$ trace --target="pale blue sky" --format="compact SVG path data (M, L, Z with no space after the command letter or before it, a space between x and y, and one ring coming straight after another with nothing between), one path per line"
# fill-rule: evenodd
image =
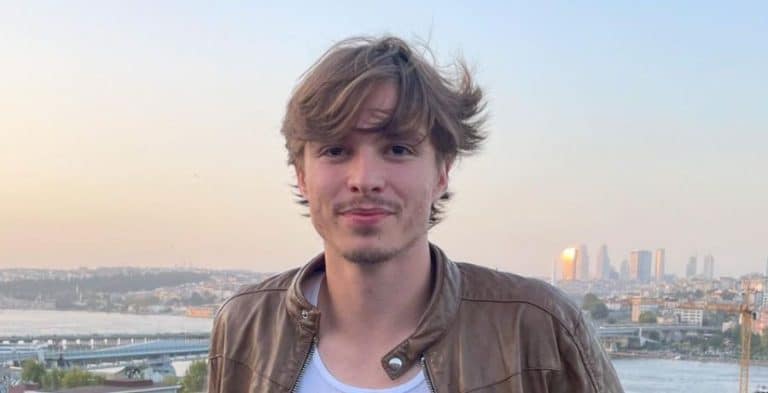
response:
M297 4L180 2L14 2L0 3L0 266L64 267L131 264L236 267L273 271L296 266L321 249L319 240L290 197L291 171L287 167L278 128L287 97L301 73L331 44L350 35L393 33L408 39L428 40L441 63L461 54L475 70L489 102L491 136L483 153L463 161L453 175L452 188L457 194L445 221L433 231L432 239L458 259L532 275L549 275L552 261L565 246L586 242L593 257L604 241L616 265L634 248L666 248L671 272L681 273L688 255L713 253L717 275L763 271L768 254L768 35L768 2L631 2L423 3L389 2L379 5L350 2Z

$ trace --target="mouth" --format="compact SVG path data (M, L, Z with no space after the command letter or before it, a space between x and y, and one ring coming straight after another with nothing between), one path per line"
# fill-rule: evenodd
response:
M390 210L379 208L355 208L340 212L340 216L349 221L354 225L370 225L375 224L394 213Z

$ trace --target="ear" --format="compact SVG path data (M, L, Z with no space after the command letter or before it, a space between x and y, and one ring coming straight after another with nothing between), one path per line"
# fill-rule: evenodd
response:
M445 160L437 165L438 172L436 192L436 195L433 195L433 203L440 199L447 190L449 181L449 176L453 161L451 160Z
M306 199L306 188L305 175L304 171L298 163L294 165L294 167L297 181L297 185L299 192L304 199Z

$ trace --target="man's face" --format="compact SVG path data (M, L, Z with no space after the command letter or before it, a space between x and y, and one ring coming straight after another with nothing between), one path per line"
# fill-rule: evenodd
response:
M448 164L437 164L434 148L429 139L419 135L393 137L375 128L392 113L397 103L397 87L392 83L382 82L365 101L355 129L341 140L332 142L310 142L306 144L302 163L297 168L298 185L303 196L309 201L310 215L314 226L325 242L325 247L353 262L372 263L390 259L426 237L431 205L447 190Z

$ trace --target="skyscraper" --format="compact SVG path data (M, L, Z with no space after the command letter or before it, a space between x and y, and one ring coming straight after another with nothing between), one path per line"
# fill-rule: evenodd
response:
M630 278L630 274L629 272L630 270L628 261L625 259L623 259L620 268L620 280L623 281L628 281Z
M708 254L704 256L703 263L703 274L706 279L711 280L714 278L714 259L712 255Z
M598 280L610 280L611 270L610 261L607 250L607 247L604 243L599 249L597 256L596 263L596 267L595 271L594 278Z
M577 266L577 258L578 250L575 248L567 248L561 253L562 271L562 279L567 281L571 281L576 280Z
M664 280L665 270L665 249L660 248L655 251L654 258L654 262L653 275L655 282L660 282Z
M694 277L697 273L697 257L695 256L691 256L686 266L686 278L690 278Z
M650 282L651 274L652 255L650 251L644 250L634 250L630 252L629 269L630 280L646 283Z
M589 281L589 260L588 256L587 247L585 244L581 244L578 249L576 256L577 279L583 281Z

